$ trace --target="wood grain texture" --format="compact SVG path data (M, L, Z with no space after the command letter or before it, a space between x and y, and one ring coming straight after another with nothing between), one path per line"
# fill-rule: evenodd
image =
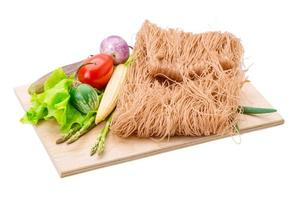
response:
M108 135L104 154L101 156L96 156L90 157L89 153L91 147L95 141L96 137L104 123L102 123L96 127L76 142L70 145L64 144L56 145L55 142L59 137L59 131L58 127L54 121L45 121L34 127L40 139L48 153L60 176L63 177L102 167L140 158L168 151L214 140L230 136L231 135L219 136L197 137L174 137L169 140L157 141L132 137L125 139L119 137L111 134ZM279 113L272 113L256 116L251 116L245 115L241 120L239 125L241 133L243 133L273 126L283 124L284 120ZM272 107L259 92L255 89L251 83L248 83L244 85L242 93L242 105L262 107ZM26 111L30 106L30 97L27 92L28 86L23 86L15 88L15 92L21 104Z

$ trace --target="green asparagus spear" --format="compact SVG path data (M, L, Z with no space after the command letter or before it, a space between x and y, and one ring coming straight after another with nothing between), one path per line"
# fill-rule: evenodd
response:
M102 128L99 135L98 135L95 143L91 149L90 155L92 156L93 155L98 151L99 156L104 150L105 144L105 142L106 138L109 131L110 126L112 119L112 115L110 115L110 116L106 122L104 127L102 127Z
M103 135L105 130L103 126L100 131L100 134L98 134L96 141L92 147L90 152L90 156L92 156L97 152L99 143L101 139L102 135Z
M78 130L75 134L74 133L71 137L67 142L67 144L70 144L76 141L82 136L97 125L94 123L95 119L95 115L92 115L83 125L80 130Z
M105 142L107 135L108 134L111 122L111 116L106 123L105 128L104 126L104 131L99 143L98 148L98 155L102 154L104 150L105 146Z
M56 143L56 144L60 144L65 142L66 141L80 129L80 127L77 123L73 128L71 128L69 132L65 135L57 140Z

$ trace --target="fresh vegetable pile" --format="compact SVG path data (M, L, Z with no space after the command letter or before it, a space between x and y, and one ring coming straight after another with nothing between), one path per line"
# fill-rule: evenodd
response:
M129 47L123 38L116 36L111 36L102 41L100 48L100 54L94 55L88 58L82 62L77 72L70 76L67 76L63 69L59 68L52 72L43 85L42 89L33 85L30 88L32 106L20 120L24 123L30 123L35 125L42 120L55 120L59 125L61 132L61 137L55 142L58 144L65 142L69 144L73 143L99 123L108 118L107 122L101 130L96 142L93 146L91 152L91 156L97 152L102 153L104 149L105 140L109 129L112 118L111 114L116 105L119 91L126 77L127 68L130 64L129 53Z
M81 112L71 103L71 99L75 100L71 92L76 89L73 86L75 81L74 76L67 77L64 72L60 67L59 69L55 70L47 80L44 85L44 92L37 94L38 93L33 94L31 98L32 106L21 120L22 122L26 122L36 124L41 120L55 119L59 125L61 130L62 136L65 139L59 139L60 143L70 138L73 142L77 136L83 134L90 129L94 122L95 116L96 111L91 109L87 109L85 114ZM99 101L97 91L96 94L96 105ZM95 92L93 88L91 91Z

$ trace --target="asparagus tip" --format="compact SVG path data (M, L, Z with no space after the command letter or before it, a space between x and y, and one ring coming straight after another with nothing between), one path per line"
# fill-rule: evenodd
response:
M67 140L63 137L60 138L56 140L56 144L60 144L66 141Z
M74 138L76 139L72 138L69 138L71 139L67 141L67 143L68 145L73 143L78 139Z
M104 151L104 143L100 143L102 144L99 144L98 153L99 157Z
M98 156L101 156L102 155L104 151L103 150L99 150L98 152Z
M90 152L90 156L92 156L97 152L98 148L98 143L95 143L93 147L91 148Z
M90 156L93 156L96 152L96 151L92 149L90 152Z

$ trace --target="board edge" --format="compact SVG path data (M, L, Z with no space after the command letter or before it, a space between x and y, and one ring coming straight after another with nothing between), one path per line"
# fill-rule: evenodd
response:
M172 151L201 144L208 142L227 138L232 136L234 135L228 134L227 135L211 136L207 137L206 139L200 138L187 143L173 146L160 149L153 151L146 152L142 154L139 154L130 156L120 159L111 161L104 164L98 164L92 165L88 167L84 167L76 169L71 170L61 171L60 177L62 178L70 176L77 174L94 170L101 168L107 167L113 165L119 164L130 161L137 160L143 158L145 158L162 153L166 153ZM254 132L260 130L268 128L270 128L284 124L284 120L280 115L281 119L277 120L272 123L266 125L262 125L255 128L251 128L245 129L240 132L241 134L245 134L250 132Z

